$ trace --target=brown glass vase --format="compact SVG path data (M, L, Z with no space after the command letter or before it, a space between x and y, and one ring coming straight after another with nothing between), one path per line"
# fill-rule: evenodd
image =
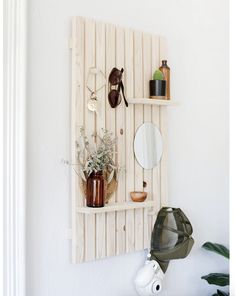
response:
M104 207L105 202L105 198L107 185L106 180L104 179L102 171L101 171L94 173L96 172L91 173L89 177L87 179L87 184L86 199L86 203L88 207Z
M160 68L159 69L163 74L164 75L164 79L166 82L166 95L165 93L166 99L170 100L170 68L167 64L167 61L166 60L162 60L162 64Z

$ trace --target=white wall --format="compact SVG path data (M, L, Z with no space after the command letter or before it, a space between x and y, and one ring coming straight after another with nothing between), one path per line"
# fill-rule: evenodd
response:
M188 296L211 295L215 288L211 287L199 278L208 272L225 271L229 268L224 258L202 251L200 247L206 240L228 244L228 81L228 1L216 0L145 0L141 1L127 0L112 1L108 0L91 1L71 0L29 0L28 110L27 125L28 138L27 153L28 162L27 231L27 296L81 296L85 295L108 296L132 296L136 295L132 281L138 267L142 265L145 257L145 251L80 265L70 265L71 244L66 238L66 229L70 227L70 192L69 169L60 163L61 158L70 159L70 52L68 48L71 15L82 15L163 35L168 39L168 58L172 73L172 97L181 104L176 107L169 108L169 191L170 205L182 208L190 218L194 228L195 245L188 259L171 262L166 275L164 295L171 296Z

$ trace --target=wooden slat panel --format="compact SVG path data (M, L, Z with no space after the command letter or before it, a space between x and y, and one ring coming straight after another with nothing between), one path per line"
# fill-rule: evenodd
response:
M148 97L149 95L149 80L152 79L152 66L151 61L152 63L151 54L151 35L149 34L143 34L143 76L144 74L143 87L144 97ZM150 245L150 237L151 233L149 228L148 226L148 222L152 223L151 222L151 217L148 217L146 211L144 211L144 248L148 248ZM148 199L152 199L152 170L144 170L144 180L147 184L147 186L144 190L148 192ZM152 107L149 105L144 105L144 122L151 122L152 120Z
M167 154L168 156L167 149L167 109L165 108L161 108L160 111L160 127L162 135L163 141L163 154L161 162L161 168L160 166L161 172L160 171L161 176L161 206L167 206L168 204L168 195L167 174ZM166 45L166 41L165 38L161 37L160 40L160 62L165 59L167 59Z
M134 180L135 176L134 167L135 163L133 149L133 142L135 130L134 125L134 105L129 104L128 108L125 109L126 113L126 160L125 164L126 174L126 201L130 201L130 192L134 190ZM125 73L124 78L126 89L126 96L129 98L134 98L134 92L133 94L134 87L133 83L134 77L133 68L134 60L133 55L134 51L133 44L133 31L129 29L125 29ZM135 243L134 213L134 210L127 210L126 213L126 252L134 251Z
M143 179L147 182L148 199L157 201L156 212L160 209L160 194L163 205L167 204L167 193L166 170L167 165L166 152L166 146L164 146L164 153L161 165L151 171L143 170L134 158L133 143L136 129L145 121L153 121L160 129L163 136L164 143L166 143L166 107L161 107L154 105L136 105L130 104L127 109L123 103L113 110L108 103L108 81L106 88L98 93L100 106L98 116L87 109L87 104L90 94L85 86L89 68L95 66L104 71L107 79L112 68L116 66L125 70L123 76L127 98L143 98L149 96L149 80L154 70L159 67L159 59L165 58L165 43L161 42L161 53L159 49L160 43L159 38L151 35L89 20L79 17L74 19L72 30L72 117L71 121L72 133L72 162L76 163L75 157L76 153L74 143L76 142L79 126L85 125L87 134L91 135L94 131L99 131L103 127L113 132L113 135L118 137L118 150L116 162L125 166L126 172L120 177L117 191L110 202L121 202L130 200L130 191L137 190L143 190ZM77 213L77 209L84 205L84 200L82 196L77 175L73 171L72 176L72 230L73 262L81 262L110 256L136 250L140 250L149 246L152 228L156 215L151 219L148 215L148 208L130 209L124 211L96 213ZM100 75L95 82L95 77L90 79L89 84L94 89L99 86ZM123 135L119 134L122 128Z
M106 228L105 213L101 213L96 215L96 259L104 258L106 254L106 233L105 235ZM105 24L97 22L96 25L96 67L100 69L105 74ZM102 128L105 129L105 113L106 95L106 91L105 87L97 92L99 106L98 111L96 118L96 129L99 134ZM97 75L96 80L96 89L98 89L104 84L104 80L101 75Z
M72 156L71 161L73 165L71 177L72 181L72 218L72 263L81 262L84 260L84 215L77 215L74 207L80 206L84 206L84 201L79 184L79 178L75 170L78 171L76 165L77 161L76 156L76 142L79 133L78 126L82 126L84 123L84 112L79 112L82 114L78 117L78 111L83 110L84 106L84 81L83 77L84 65L84 20L81 18L77 19L73 17L72 28L72 103L71 103L74 108L72 108L71 121L72 131L71 140Z
M92 20L85 19L85 73L84 77L86 82L90 67L95 67L95 22ZM85 216L85 255L86 261L94 260L96 255L95 252L96 241L95 230L95 215ZM95 129L95 114L87 109L87 102L90 97L90 92L85 86L85 126L87 134L90 135L94 133ZM95 81L94 77L90 74L89 80L89 84L90 88L95 89Z
M112 69L115 65L115 26L111 25L106 25L106 76L107 78ZM115 215L116 217L115 212L111 213L107 213L106 216L106 234L107 252L107 256L114 256L115 254ZM106 127L108 130L113 132L113 135L115 135L115 109L112 109L108 103L106 105ZM115 201L116 199L116 193L114 193L112 199L109 201ZM107 82L107 95L108 93L109 88Z
M154 208L154 212L156 213L152 218L152 228L153 228L155 221L157 213L160 209L160 203L161 199L160 194L160 163L158 166L153 169L152 173L153 179L152 186L152 190L153 200L156 201L156 207ZM159 68L159 37L155 36L152 36L152 73L157 69ZM159 114L160 107L158 106L152 106L152 121L159 129L160 127L160 112Z
M121 103L116 110L116 127L117 147L117 151L116 158L117 164L121 167L125 167L125 134L126 130L125 125L125 107L126 109L123 98ZM125 252L125 211L121 211L116 213L116 254L121 254ZM124 32L123 28L117 27L116 30L116 67L119 69L124 68ZM125 201L125 174L121 173L119 177L118 185L116 195L116 201L121 202ZM125 76L125 70L124 73Z
M142 51L142 33L135 30L134 35L134 97L138 98L139 97L143 97L143 79L142 64L143 60ZM135 211L135 250L139 250L143 249L143 209L139 209ZM143 170L135 159L135 191L143 191ZM143 122L143 106L139 105L135 105L135 132L138 128Z

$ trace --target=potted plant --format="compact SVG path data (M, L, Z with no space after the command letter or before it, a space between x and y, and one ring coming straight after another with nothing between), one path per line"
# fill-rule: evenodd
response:
M164 99L166 94L166 82L164 79L163 73L159 70L159 69L155 71L153 75L153 80L151 80L149 81L150 93L150 98L159 99Z
M89 141L85 133L84 127L80 127L80 135L79 139L77 143L77 158L79 170L79 174L83 181L85 185L86 201L87 206L92 207L103 207L105 203L105 199L107 194L107 186L114 178L117 168L115 165L113 158L116 144L116 139L112 137L112 133L102 128L101 136L97 135L92 135Z
M210 284L220 286L228 286L229 284L229 274L221 273L210 273L210 274L200 277L205 280ZM228 259L229 259L229 250L224 246L220 244L208 242L207 242L201 247L209 251L214 252ZM211 296L229 296L229 292L227 292L217 289L217 292Z

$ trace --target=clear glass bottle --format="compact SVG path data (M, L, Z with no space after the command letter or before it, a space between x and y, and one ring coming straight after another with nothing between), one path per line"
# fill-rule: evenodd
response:
M167 60L162 60L162 64L160 68L159 68L161 72L162 72L164 76L164 80L166 80L166 99L169 100L170 100L170 68L167 64Z

